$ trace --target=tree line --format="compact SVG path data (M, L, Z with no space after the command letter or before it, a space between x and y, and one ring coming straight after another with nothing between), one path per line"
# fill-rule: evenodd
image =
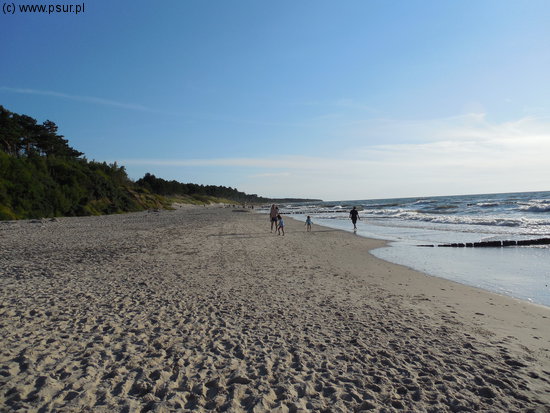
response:
M128 176L124 167L119 165L87 160L83 153L71 147L66 138L58 133L58 126L50 120L40 123L32 117L11 112L0 105L0 220L66 216L94 215L137 211L153 208L167 208L171 203L170 196L179 196L190 202L208 203L218 197L237 203L267 203L275 200L245 193L230 187L181 183L174 180L168 181L148 173L134 183Z
M7 154L15 157L50 156L54 156L66 158L78 158L84 154L70 147L67 140L62 136L57 134L58 128L54 122L48 120L39 125L33 117L10 112L0 105L0 149Z
M146 192L131 182L122 166L87 160L81 152L72 148L64 137L58 134L58 126L53 122L48 120L40 124L30 116L14 113L0 106L0 219L19 219L64 216L97 215L141 210L150 207L162 207L166 203L162 198Z
M271 202L270 198L261 197L255 194L247 194L231 187L208 185L202 185L190 183L182 183L174 180L168 181L157 177L147 172L144 177L135 182L136 184L154 193L167 196L180 195L201 195L224 199L233 201L237 203L262 203Z

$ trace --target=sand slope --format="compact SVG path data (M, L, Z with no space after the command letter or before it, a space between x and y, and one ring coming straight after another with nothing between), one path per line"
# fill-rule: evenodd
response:
M366 251L382 243L314 225L313 233L304 233L302 224L287 219L287 236L270 235L267 216L223 208L195 208L114 216L0 223L0 406L2 411L122 412L169 411L287 412L309 411L522 412L550 412L550 310L424 275L374 258Z

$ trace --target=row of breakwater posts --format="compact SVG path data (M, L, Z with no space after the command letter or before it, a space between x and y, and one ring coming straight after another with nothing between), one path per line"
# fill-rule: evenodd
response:
M418 247L439 247L468 248L476 248L480 247L489 248L489 247L496 248L514 246L527 246L546 245L550 245L550 238L538 238L540 239L518 240L510 240L490 241L486 241L471 243L456 243L433 245L434 244L422 245L418 245Z

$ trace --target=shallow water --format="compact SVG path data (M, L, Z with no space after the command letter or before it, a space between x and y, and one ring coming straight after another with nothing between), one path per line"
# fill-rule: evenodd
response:
M281 210L296 219L304 221L307 215L311 216L315 225L320 225L352 232L353 227L348 215L352 205L359 205L361 219L357 224L356 235L391 241L389 246L372 251L374 256L432 275L550 307L550 246L528 247L481 248L463 248L417 247L423 244L439 244L512 239L530 239L550 236L550 192L483 195L410 199L324 202L313 205L285 205Z
M418 247L417 245L429 243L471 242L476 238L470 233L453 233L449 231L442 231L399 227L381 226L364 220L358 222L356 235L391 241L389 246L372 251L372 254L379 258L409 267L427 274L443 278L550 307L550 248L544 247L465 248ZM352 223L348 221L325 219L314 219L315 224L353 232ZM301 219L300 215L294 218Z

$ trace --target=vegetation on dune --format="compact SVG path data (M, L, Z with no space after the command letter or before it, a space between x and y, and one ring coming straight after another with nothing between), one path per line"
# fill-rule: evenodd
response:
M259 197L255 194L249 195L230 187L207 185L200 185L189 183L181 183L175 180L169 181L156 177L148 172L144 177L135 182L136 184L156 194L168 196L177 196L190 197L199 201L205 202L212 198L223 198L232 202L239 203L263 203L272 201L268 198Z
M95 215L128 212L155 208L169 208L172 202L203 204L215 202L246 203L265 203L273 200L255 195L248 195L235 189L221 186L201 185L166 180L147 174L136 182L130 180L123 166L86 160L82 153L69 146L68 141L57 133L59 127L49 119L41 124L29 116L12 113L0 105L0 220L20 219L63 216Z
M148 208L166 207L168 203L166 199L134 185L128 178L123 167L76 158L53 156L12 156L0 151L0 219L38 218L43 217L93 215L116 213L142 210Z

